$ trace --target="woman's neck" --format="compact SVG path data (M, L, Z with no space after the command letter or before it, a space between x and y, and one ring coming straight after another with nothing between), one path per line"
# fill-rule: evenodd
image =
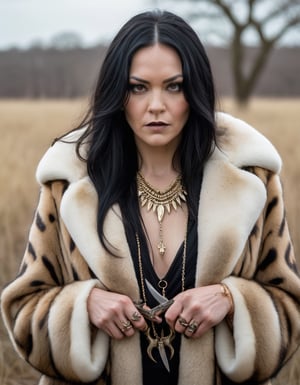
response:
M150 153L144 152L140 155L140 167L139 171L143 176L149 184L158 189L164 189L168 187L180 173L180 169L178 165L174 164L173 159L174 153L170 154L166 151L151 151Z

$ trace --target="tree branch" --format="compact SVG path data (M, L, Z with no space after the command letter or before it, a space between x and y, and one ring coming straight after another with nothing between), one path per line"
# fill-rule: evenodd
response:
M237 19L234 16L232 11L230 7L221 0L213 0L212 3L216 4L218 7L222 9L225 16L227 16L227 19L233 24L235 28L240 28L241 26Z
M296 26L296 25L300 25L300 16L298 16L292 19L286 24L283 27L270 41L271 41L274 43L280 40L287 31L292 28Z
M295 7L293 6L294 4L297 11L298 15L300 11L300 7L299 3L291 1L286 1L285 3L280 6L279 6L263 18L262 18L260 22L261 24L265 24L274 19L278 17L280 17L289 10L293 9Z

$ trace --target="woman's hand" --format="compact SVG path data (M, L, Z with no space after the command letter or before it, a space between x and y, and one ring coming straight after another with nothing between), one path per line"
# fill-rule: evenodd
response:
M183 292L174 297L174 303L167 311L165 315L166 320L170 327L180 333L184 334L188 337L197 338L201 336L211 328L220 323L225 317L225 316L233 311L233 302L229 291L225 291L226 287L219 284L190 289Z
M128 296L106 291L98 288L93 288L89 296L87 303L87 307L91 323L99 329L101 329L107 333L111 337L117 339L121 339L126 336L129 337L135 333L135 329L144 331L147 327L146 321L137 310L132 301Z

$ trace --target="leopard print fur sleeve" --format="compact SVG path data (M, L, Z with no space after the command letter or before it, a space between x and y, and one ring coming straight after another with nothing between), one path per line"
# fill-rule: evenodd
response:
M231 291L234 300L235 308L232 333L224 322L217 327L216 334L216 352L219 364L223 372L232 380L239 382L249 381L253 383L260 382L274 376L293 354L299 345L300 341L300 279L286 218L281 182L278 175L261 168L252 168L247 170L258 176L264 183L267 193L267 200L264 210L257 221L249 237L243 253L231 276L224 280Z

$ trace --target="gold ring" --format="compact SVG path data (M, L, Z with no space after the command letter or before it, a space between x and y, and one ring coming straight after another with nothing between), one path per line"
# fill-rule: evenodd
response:
M141 315L136 311L132 314L131 319L134 323L135 322L140 320L141 319Z
M127 331L133 327L131 324L127 326L120 329L123 334L126 330Z
M183 317L179 316L178 319L179 324L184 327L187 327L189 324L188 323Z
M123 332L124 332L132 328L133 327L130 321L128 320L126 321L121 321L121 323L123 327L124 328L119 329Z
M122 333L124 333L133 327L134 326L130 325L129 326L125 328L125 327L121 329L120 329Z
M121 321L121 323L125 329L126 328L129 327L131 324L132 323L128 320L126 321Z
M187 327L187 331L191 333L194 333L197 329L199 325L197 322L193 321L192 323L191 321Z

